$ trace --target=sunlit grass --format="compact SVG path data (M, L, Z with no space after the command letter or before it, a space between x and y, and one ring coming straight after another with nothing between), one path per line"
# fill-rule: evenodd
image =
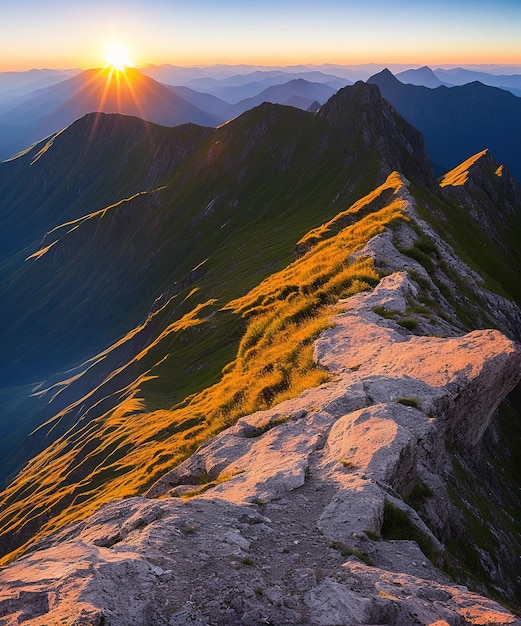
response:
M239 417L299 395L304 389L319 385L328 379L328 373L315 363L313 356L313 342L322 331L331 325L335 302L369 288L378 282L379 276L370 258L352 255L396 219L403 219L404 202L396 197L389 204L316 244L310 251L281 271L267 278L243 297L229 303L223 308L243 317L246 326L235 359L225 367L218 383L186 399L170 410L146 411L140 396L140 385L153 375L153 369L127 387L120 390L121 400L118 406L60 438L46 450L31 460L5 492L0 521L0 534L15 532L27 525L38 538L72 521L85 517L110 500L142 493L161 476L188 456L204 441L235 422ZM215 310L215 302L210 300L194 307L192 311L166 328L151 345L157 344L168 336L209 322ZM139 360L152 348L149 344L134 360ZM5 561L22 552L27 545L7 556Z
M440 187L451 186L459 186L465 184L467 181L470 167L484 155L487 153L487 150L483 150L468 159L455 168L444 175L440 182Z

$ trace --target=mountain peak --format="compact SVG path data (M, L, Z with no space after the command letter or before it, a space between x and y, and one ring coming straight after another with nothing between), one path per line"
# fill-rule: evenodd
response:
M477 203L484 206L492 201L496 203L501 199L506 212L516 211L515 207L521 203L521 187L507 167L497 161L487 148L470 157L458 166L445 174L440 181L440 186L450 193L460 196L476 198L476 189L486 190L487 198Z
M485 149L470 157L458 166L445 174L440 181L440 187L471 187L475 185L483 186L486 183L491 184L498 184L502 186L509 185L519 195L521 192L519 185L505 165L499 163L490 152L489 149Z
M344 143L353 145L353 158L361 158L356 153L362 151L366 154L367 147L372 147L378 152L381 170L379 182L383 182L390 173L395 170L402 172L406 178L419 181L429 187L436 186L421 134L398 114L389 102L383 98L378 85L359 81L353 85L342 88L316 113L342 136ZM398 82L392 74L386 70L391 78Z
M400 82L397 78L388 68L384 68L383 70L375 74L369 78L366 82L370 84L379 84L383 82L390 84L398 83Z
M494 158L487 148L477 153L443 176L440 183L446 194L462 205L470 208L472 217L480 227L501 248L505 248L504 237L505 239L504 225L512 222L511 218L519 214L519 207L521 203L521 188L508 169Z
M472 171L474 174L477 169L481 170L492 162L493 169L497 170L499 165L490 154L487 148L470 157L458 166L445 174L439 183L441 187L451 186L455 187L466 184Z
M396 78L404 84L409 84L419 86L424 86L432 89L443 85L444 84L429 66L424 66L420 68L406 70L397 74Z

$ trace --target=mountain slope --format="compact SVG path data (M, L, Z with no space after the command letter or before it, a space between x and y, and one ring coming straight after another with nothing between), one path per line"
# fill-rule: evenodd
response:
M521 162L517 146L521 138L521 100L505 91L476 82L455 88L439 87L435 89L412 85L404 85L387 70L369 78L368 82L378 85L382 94L397 110L406 119L423 133L427 149L433 161L440 169L440 174L455 167L470 155L487 148L503 163L510 169L516 178L521 179Z
M511 91L517 96L521 91L521 75L513 73L511 69L509 74L492 74L485 71L479 71L459 67L455 68L447 69L438 68L433 72L441 79L453 85L462 85L473 82L478 81L486 85L492 86Z
M151 122L170 126L174 126L190 122L210 126L215 125L215 118L199 109L182 98L163 85L131 68L127 68L124 72L118 72L109 68L88 70L74 77L45 89L38 93L31 99L12 110L0 115L0 124L16 129L16 138L11 137L9 145L5 143L0 144L0 158L5 158L68 125L76 119L92 112L120 113L136 116Z
M53 85L63 81L80 72L80 70L61 70L39 69L32 69L32 70L17 72L0 72L0 111L8 110L17 104L30 96L31 92Z
M334 136L346 118L359 116L356 102L365 87L360 86L333 99L319 116L266 105L213 132L187 126L167 132L152 128L148 137L146 125L109 117L92 117L78 122L51 142L34 163L36 150L0 168L0 180L5 180L5 218L3 230L7 242L23 243L19 251L13 250L3 280L4 349L11 365L4 375L18 381L21 372L45 371L37 367L51 347L61 368L94 354L92 347L108 340L108 333L114 333L113 319L119 320L114 339L143 319L156 296L185 276L220 245L212 241L226 242L239 226L243 244L258 249L259 243L246 243L246 236L255 238L255 224L273 214L292 212L307 193L309 206L324 206L340 192L344 198L354 190L345 188L343 168L350 168L353 179L361 188L381 179L392 163L424 180L429 176L427 163L401 163L400 150L394 141L421 141L415 131L400 127L389 111L386 121L393 140L386 143L377 137L378 127L367 140L356 129L348 140L365 150L367 162L358 160L358 154ZM93 247L88 231L102 219L109 222L117 220L118 253L113 259L109 243ZM98 211L142 191L152 191L167 184L166 199L148 213L137 208L149 197L144 195L102 214ZM117 164L125 174L119 177L105 166L119 152L127 156ZM312 173L307 165L318 151L323 152L321 168ZM197 240L207 241L206 255L191 253ZM138 141L122 152L121 141L135 141L124 129L137 133ZM94 315L80 306L90 290ZM93 214L68 229L55 230L59 225ZM93 289L79 272L107 288ZM71 335L72 320L81 321L82 331ZM125 219L117 218L123 208L137 206ZM338 105L344 116L324 117ZM78 146L65 161L60 155L73 145ZM383 103L376 101L373 108L376 121ZM65 168L63 177L53 162L55 158ZM247 213L240 215L236 209L247 202ZM387 161L379 165L377 151L386 155ZM295 214L295 229L305 230ZM76 158L81 166L82 172L71 166ZM90 147L90 133L96 133L96 142ZM142 241L135 256L136 239L141 236ZM136 302L137 310L128 311L129 303ZM139 269L145 263L149 269L141 275ZM286 128L286 124L300 129L299 133ZM90 354L83 351L85 344L91 346ZM62 321L49 327L49 319ZM70 298L79 304L70 308ZM99 194L109 188L112 195ZM30 329L24 341L24 327ZM116 177L116 185L109 184Z
M361 83L336 94L316 115L290 108L266 104L215 130L184 127L165 130L151 127L151 136L141 135L145 126L136 119L127 130L138 130L136 149L126 148L130 163L139 156L144 168L131 167L131 178L117 177L115 186L97 175L91 196L80 195L91 206L93 194L109 188L131 199L92 208L78 219L81 203L47 221L47 211L56 210L55 202L45 203L45 193L32 205L23 194L18 204L9 196L11 214L27 214L27 223L36 229L35 208L44 216L42 232L6 261L2 302L4 361L3 381L11 386L46 379L52 391L42 395L40 408L26 415L26 432L65 412L26 440L17 457L4 464L4 475L70 428L82 428L118 406L124 398L141 388L147 408L167 409L220 378L220 371L233 357L244 325L239 318L216 311L292 259L294 243L310 228L317 226L351 199L385 179L392 162L411 176L434 185L425 154L402 158L409 150L422 148L420 135L397 116L373 88ZM91 155L96 154L103 172L103 159L110 159L122 138L118 133L132 121L114 116L92 116L80 120L58 136L32 167L33 153L5 164L12 194L17 192L15 171L19 175L20 190L28 188L27 175L40 192L46 175L50 199L63 189L63 211L77 194L73 184L78 173L69 165L79 158L88 173ZM96 123L102 124L96 153L85 150ZM69 169L62 179L55 163L66 146ZM60 380L58 371L74 367L61 386L51 387ZM200 322L200 310L213 321L207 325ZM194 324L201 341L190 341ZM114 125L114 144L105 141ZM157 378L145 382L152 367ZM53 191L54 172L60 185ZM162 333L174 323L171 333Z
M325 74L320 71L306 69L302 71L289 71L277 70L259 70L244 74L239 74L219 79L211 77L205 77L189 81L186 85L194 89L210 93L224 100L235 104L244 99L254 97L267 88L283 84L289 81L302 79L311 82L319 83L329 86L335 91L347 85L352 85L352 81L330 74Z
M220 117L231 105L227 102L210 94L196 91L185 86L178 86L166 85L166 87L176 94L195 106L200 110L210 115L216 119L220 119Z

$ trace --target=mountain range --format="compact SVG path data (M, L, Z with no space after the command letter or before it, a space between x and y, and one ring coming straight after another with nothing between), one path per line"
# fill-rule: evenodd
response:
M441 174L454 167L468 156L487 148L509 167L515 177L521 178L521 163L518 150L516 146L521 138L521 99L506 91L477 82L450 88L442 86L432 89L426 87L401 83L388 69L368 79L368 82L378 86L384 98L391 102L401 115L422 132L430 157L436 165L436 174Z
M315 112L265 102L214 128L189 123L168 127L118 112L90 112L0 165L0 288L2 413L0 543L4 567L0 572L0 621L41 624L73 619L78 624L296 623L427 624L520 624L521 590L519 583L520 448L521 310L520 269L521 189L492 144L484 108L478 148L451 162L468 145L472 119L455 134L456 104L468 108L469 93L513 100L516 96L482 85L430 89L403 84L387 72L338 90ZM119 104L117 82L104 94L107 76L93 73L88 89L82 74L66 81L67 107L51 99L43 124L80 114L83 102ZM168 116L181 95L140 75L128 88L150 114ZM415 128L406 117L427 118L427 97L438 134ZM327 97L327 89L305 82L310 96ZM444 165L444 178L434 178L431 160ZM208 115L188 100L199 96L186 90L183 102ZM387 93L408 103L407 116ZM73 86L80 84L90 98L79 97Z
M460 67L447 69L437 68L434 70L427 66L419 68L406 70L402 72L397 73L396 76L401 82L408 84L419 85L434 88L443 85L448 87L459 86L478 81L485 85L497 87L511 92L517 96L521 96L521 75L510 73L505 75L499 74L494 74L484 71L478 71Z
M207 76L198 78L170 66L145 68L149 73L165 80L182 79L184 84L175 86L158 82L130 68L126 73L112 72L108 69L87 71L40 90L30 92L4 102L0 120L0 157L7 158L92 111L115 112L138 116L151 122L173 126L189 122L206 126L217 126L264 102L269 102L316 110L330 98L338 88L350 81L344 78L309 68L255 70L244 74ZM490 85L502 80L504 76L458 68L440 71L425 67L402 72L396 77L386 70L369 78L369 82L375 82L403 116L422 131L437 175L446 172L467 156L488 146L519 178L520 172L516 147L519 136L519 100ZM7 85L31 85L29 72L4 77ZM32 77L34 81L56 80L65 74L55 72L49 76L43 71ZM515 85L516 75L511 75L509 84ZM472 78L490 83L475 82L468 83ZM454 83L465 83L455 89Z
M216 126L263 102L279 103L306 109L317 102L322 105L337 89L328 84L316 83L279 73L277 77L250 83L246 92L250 96L233 105L211 94L198 92L186 86L175 86L165 85L131 68L122 73L106 68L85 71L73 77L13 100L15 106L0 113L0 157L7 158L22 150L33 143L63 128L89 112L120 113L137 116L150 122L171 126L187 123L193 123L205 126ZM337 87L346 81L337 81L332 83Z

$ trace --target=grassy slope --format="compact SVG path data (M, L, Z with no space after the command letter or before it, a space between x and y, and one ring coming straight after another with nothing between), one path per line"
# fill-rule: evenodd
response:
M103 502L142 491L211 435L234 422L239 416L273 404L325 380L325 373L313 364L311 340L328 324L330 310L323 306L375 283L379 279L369 260L349 261L349 256L388 224L401 216L403 207L401 201L390 201L386 206L321 243L285 269L268 277L245 296L228 303L224 311L216 311L214 300L194 305L196 292L188 300L193 309L161 332L137 358L155 360L175 343L175 337L189 335L213 324L223 330L217 316L230 320L231 310L236 321L245 320L246 327L234 359L227 366L219 382L188 398L178 406L147 412L146 403L148 374L143 373L128 385L117 406L58 440L40 455L34 458L4 493L1 521L6 551L16 547L27 530L32 534L38 528L38 536L94 510ZM161 365L151 371L153 376L162 370L161 378L170 365L161 359Z

